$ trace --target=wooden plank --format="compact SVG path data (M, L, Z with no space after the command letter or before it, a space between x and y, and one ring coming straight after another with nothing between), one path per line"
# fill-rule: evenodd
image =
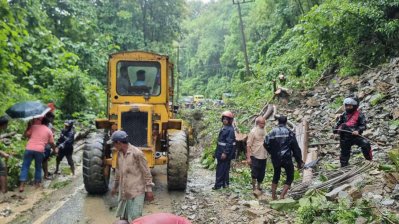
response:
M317 159L317 149L315 148L310 148L305 161L306 161L305 164L311 163L313 161ZM303 170L303 177L302 181L303 183L311 181L313 177L313 168L308 168Z
M268 105L267 109L263 116L264 119L267 120L273 115L274 111L274 106L272 105Z
M298 144L301 149L302 154L302 158L305 162L306 160L308 151L309 135L307 131L309 127L307 120L303 120L302 123L298 124L295 128L296 137Z

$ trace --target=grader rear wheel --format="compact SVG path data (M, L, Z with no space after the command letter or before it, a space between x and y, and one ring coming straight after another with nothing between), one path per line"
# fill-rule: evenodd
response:
M189 150L187 134L183 131L179 130L170 130L168 134L169 145L168 154L167 174L168 190L185 190L187 185L187 176L189 164L188 162L189 158Z
M104 172L106 167L105 168L104 159L105 155L104 150L104 145L105 141L104 139L105 135L101 133L96 133L91 135L85 144L83 155L83 178L86 191L91 194L105 194L108 190L109 176L105 176Z

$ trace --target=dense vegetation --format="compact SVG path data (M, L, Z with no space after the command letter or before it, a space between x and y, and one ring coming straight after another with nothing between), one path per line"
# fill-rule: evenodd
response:
M306 1L296 0L268 0L246 3L241 5L248 45L248 52L252 74L249 76L245 74L245 68L237 8L228 0L222 0L203 4L197 1L191 4L189 8L190 20L186 20L183 27L186 34L182 44L181 63L182 95L203 94L210 98L220 98L223 92L233 92L237 97L236 102L250 109L258 108L270 95L271 81L281 74L288 76L288 85L294 87L310 87L323 74L337 73L341 75L352 75L359 74L366 69L384 62L392 56L398 56L399 32L399 0L376 1L372 0L310 0Z
M80 121L79 127L86 126L98 116L104 116L106 103L106 71L108 54L118 51L139 49L171 54L173 41L179 38L181 22L185 13L184 0L150 1L146 0L128 1L100 0L87 1L73 0L68 1L50 0L43 1L35 0L0 0L0 100L0 116L4 114L5 110L16 102L27 100L40 100L45 103L53 101L57 108L55 126L62 126L62 119L71 117ZM7 132L16 132L11 141L6 144L0 141L0 149L14 155L7 162L9 174L9 187L16 187L22 157L26 142L22 135L26 125L22 122L12 121L9 126Z
M0 96L2 102L0 109L0 115L13 103L23 100L41 100L45 102L54 101L59 109L58 113L68 117L72 116L77 117L84 113L97 114L105 112L105 95L106 65L108 54L121 50L142 49L165 53L170 53L172 44L179 36L181 23L185 12L183 0L149 1L145 0L131 1L113 1L109 0L93 1L81 1L77 0L65 1L51 0L47 1L31 0L16 0L10 1L0 0L0 77L1 81Z
M103 112L105 103L105 79L107 55L115 51L136 49L153 51L168 54L175 57L179 51L178 71L181 86L179 95L203 94L210 98L220 98L223 92L233 92L237 97L238 104L255 111L270 95L271 81L280 73L288 76L290 86L310 86L321 74L334 73L349 75L358 74L366 68L375 66L398 54L399 0L376 1L372 0L279 0L256 1L241 5L247 40L249 60L252 74L246 75L237 8L230 0L211 1L207 3L198 0L188 1L150 1L146 0L124 1L99 0L93 1L78 1L0 0L0 75L1 81L0 96L3 102L0 106L0 113L18 100L37 99L45 102L54 101L66 116Z

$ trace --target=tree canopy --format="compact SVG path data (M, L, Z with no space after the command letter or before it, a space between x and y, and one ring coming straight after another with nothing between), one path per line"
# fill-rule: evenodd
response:
M130 1L98 0L85 1L75 0L67 1L51 0L47 1L31 0L0 0L0 73L1 83L0 96L4 102L0 107L1 114L13 103L23 100L41 100L45 102L54 101L65 116L76 116L89 113L94 114L104 113L106 98L105 91L107 59L109 54L117 51L138 49L159 52L167 54L172 52L172 42L180 38L181 24L185 14L186 7L184 0L167 0L163 1L145 0Z
M251 71L250 75L246 74L237 6L230 0L215 0L207 3L197 0L186 1L182 0L137 0L133 1L117 0L66 1L54 0L43 1L35 0L0 0L0 73L1 83L0 96L4 102L0 107L0 113L17 101L37 99L47 102L53 100L66 116L88 113L98 114L104 112L105 106L106 61L110 53L126 50L146 50L170 55L177 66L181 86L179 95L202 94L210 98L220 98L224 92L230 92L237 96L237 101L248 107L256 107L270 92L272 80L279 74L288 75L288 86L309 87L324 73L338 73L342 75L358 74L367 68L375 66L398 54L399 0L266 0L247 3L241 5Z
M391 57L398 56L399 24L399 0L376 1L364 0L267 0L241 4L250 65L252 73L250 77L246 75L237 8L230 0L219 0L204 4L199 1L189 4L188 19L183 23L184 38L182 42L183 50L181 60L183 64L182 72L182 95L203 94L211 98L220 98L222 92L233 92L237 96L236 101L248 108L258 104L265 98L270 95L271 83L280 73L288 76L288 85L302 88L311 87L322 74L329 73L337 73L344 76L359 74L366 69L385 62Z

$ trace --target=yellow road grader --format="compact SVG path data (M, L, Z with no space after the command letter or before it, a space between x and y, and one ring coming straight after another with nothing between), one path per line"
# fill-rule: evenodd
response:
M173 103L173 88L174 84L173 73L173 65L167 56L141 51L130 51L117 53L110 55L108 63L107 102L107 118L96 119L96 126L99 131L90 135L84 148L83 157L83 177L85 188L90 194L104 194L108 189L111 168L116 168L117 158L117 153L110 145L105 144L115 130L124 130L128 135L128 142L141 149L145 155L149 167L152 168L156 165L167 165L167 181L169 190L182 190L186 189L189 154L188 134L183 125L182 120L173 118L177 108Z

